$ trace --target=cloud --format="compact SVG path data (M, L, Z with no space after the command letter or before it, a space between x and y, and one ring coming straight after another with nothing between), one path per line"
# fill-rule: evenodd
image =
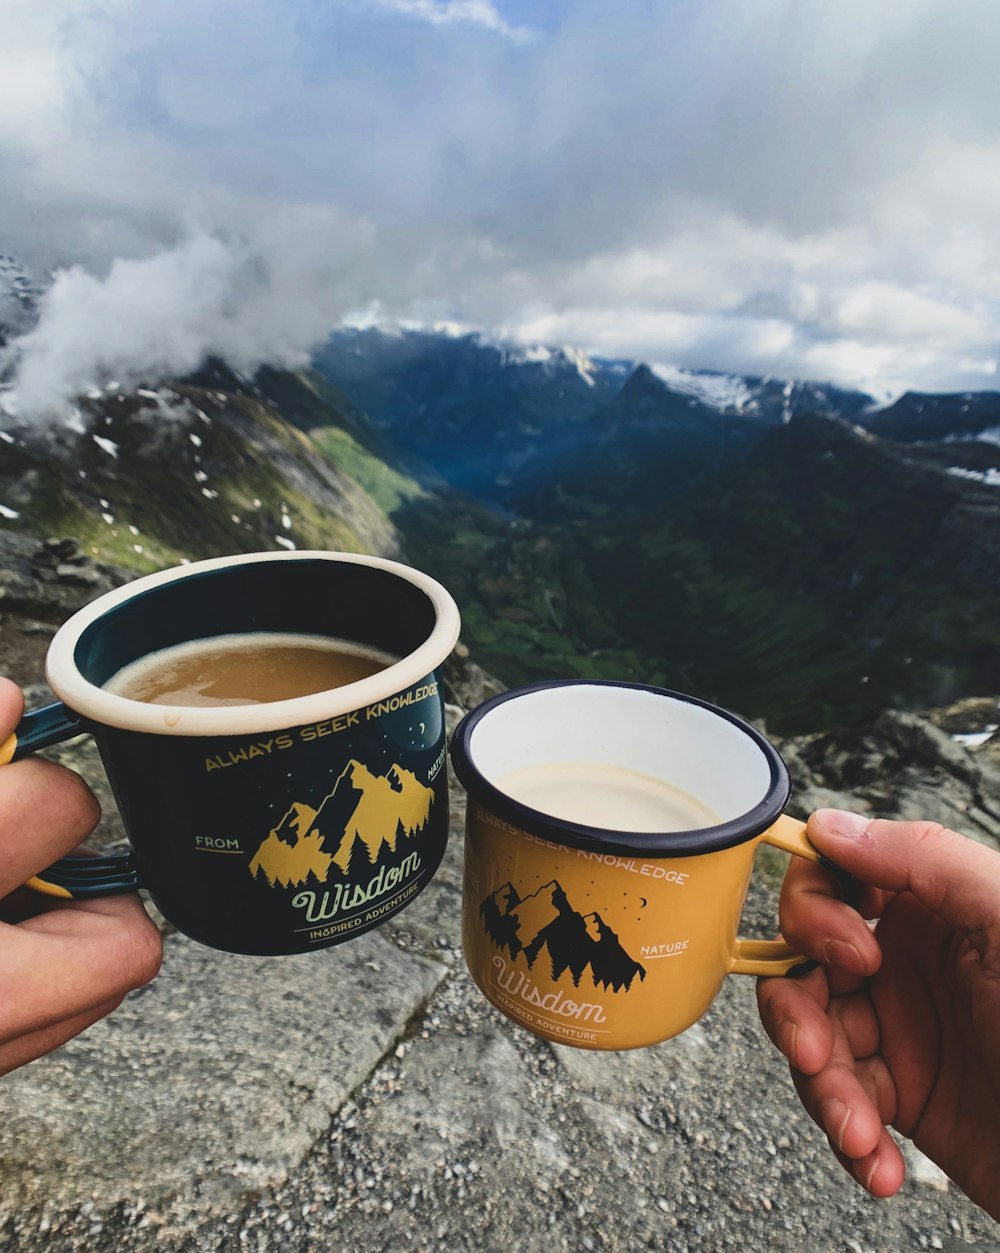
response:
M894 395L906 389L963 389L997 385L996 290L985 291L976 267L983 259L978 247L963 259L943 243L948 260L928 251L920 281L914 283L903 266L897 274L880 257L878 235L868 226L789 239L781 230L705 211L701 223L678 231L672 240L645 247L590 256L580 267L554 267L537 282L533 274L522 274L518 297L509 301L519 312L503 323L504 334L521 343L536 341L582 344L596 354L639 357L651 362L753 374L831 380L881 395ZM926 278L936 267L947 281L931 282ZM957 277L968 264L964 282Z
M502 16L495 6L487 0L371 0L380 7L398 13L418 18L437 26L464 24L481 27L518 42L532 39L536 32L530 28L511 25Z
M67 398L93 384L114 379L127 385L181 375L196 369L209 354L221 357L236 369L251 372L262 362L293 368L307 364L309 349L323 338L344 312L351 269L361 264L371 236L362 225L343 222L328 210L278 215L258 224L254 237L227 238L201 233L145 258L115 260L101 279L78 266L60 270L43 299L40 319L33 329L13 341L6 351L17 370L14 386L4 399L4 407L17 414L40 415L55 412Z
M1000 283L1000 85L991 54L1000 35L1000 8L991 0L942 7L931 0L872 6L868 0L763 0L741 7L724 0L620 1L613 9L597 0L344 0L170 0L10 0L0 85L0 179L6 203L0 245L38 271L61 270L37 332L19 343L21 401L64 393L91 372L177 370L200 351L226 351L242 362L299 360L342 312L375 307L394 319L455 322L673 365L826 378L873 389L995 386Z

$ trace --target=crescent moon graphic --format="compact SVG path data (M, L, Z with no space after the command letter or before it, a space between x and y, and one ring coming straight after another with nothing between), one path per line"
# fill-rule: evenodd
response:
M647 905L647 899L643 897L640 897L641 905L642 908L645 908Z

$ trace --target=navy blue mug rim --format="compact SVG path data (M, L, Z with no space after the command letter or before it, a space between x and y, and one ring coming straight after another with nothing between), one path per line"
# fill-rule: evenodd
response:
M735 714L711 702L670 689L645 684L611 680L566 679L544 681L507 690L481 703L464 717L453 733L450 752L455 774L467 793L470 803L478 803L495 816L517 828L560 845L593 852L663 858L694 856L735 847L765 833L774 823L787 805L791 790L788 771L778 751L757 729ZM725 720L747 735L763 753L770 773L769 785L761 801L737 818L713 826L681 832L641 832L621 831L568 821L537 810L510 797L484 776L474 762L470 738L481 720L502 704L537 692L568 687L605 687L643 691L700 707Z

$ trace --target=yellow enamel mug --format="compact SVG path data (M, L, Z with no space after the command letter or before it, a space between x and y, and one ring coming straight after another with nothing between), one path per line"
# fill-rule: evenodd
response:
M470 973L484 995L510 1019L548 1040L585 1048L617 1050L647 1046L675 1036L696 1022L711 1005L727 974L782 975L807 961L782 941L741 940L737 932L756 850L762 842L828 866L805 837L805 826L782 813L790 792L787 771L777 751L756 729L722 708L664 689L620 683L570 681L539 684L502 693L471 711L455 731L451 751L456 774L468 793L462 944Z

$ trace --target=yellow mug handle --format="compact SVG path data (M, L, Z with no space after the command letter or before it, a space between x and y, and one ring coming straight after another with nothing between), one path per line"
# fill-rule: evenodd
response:
M755 940L737 939L730 965L730 973L758 976L782 976L792 972L799 976L820 964L798 952L783 940ZM855 903L857 884L843 871L821 855L809 841L806 835L806 824L783 814L764 835L762 841L789 853L822 865L840 879L843 897L850 905Z

